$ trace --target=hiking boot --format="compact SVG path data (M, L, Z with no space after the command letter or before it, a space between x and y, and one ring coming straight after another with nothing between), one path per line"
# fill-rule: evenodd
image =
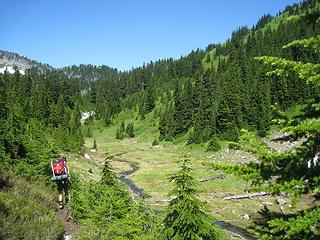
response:
M60 201L58 202L59 206L58 208L61 209L63 209L63 202Z

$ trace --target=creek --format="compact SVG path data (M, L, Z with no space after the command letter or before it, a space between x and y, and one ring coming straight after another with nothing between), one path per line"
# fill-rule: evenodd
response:
M139 170L139 166L138 163L132 162L130 162L126 160L117 158L113 158L113 161L123 162L129 164L131 168L131 170L120 172L119 177L122 182L129 186L129 187L139 198L144 197L150 197L149 195L145 194L144 190L138 187L131 179L130 179L126 177L134 173L138 170Z

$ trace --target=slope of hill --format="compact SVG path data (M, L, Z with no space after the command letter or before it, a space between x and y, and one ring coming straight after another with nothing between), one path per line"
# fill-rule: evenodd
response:
M284 110L295 104L304 102L309 98L314 97L316 93L308 84L300 81L296 75L292 74L280 80L274 77L266 77L267 69L256 61L255 57L267 55L284 57L294 60L315 62L319 60L318 56L313 54L294 52L283 49L283 46L295 40L318 35L320 31L320 13L319 4L314 0L310 0L289 8L275 17L268 15L261 18L254 28L242 27L233 32L231 38L221 44L211 44L204 50L198 49L177 60L167 59L151 62L141 67L94 82L95 87L90 92L97 113L96 117L104 119L106 123L110 123L114 115L128 108L139 108L139 117L144 118L145 114L152 111L159 101L159 130L161 139L171 140L182 134L189 134L189 143L207 142L216 138L222 138L236 141L242 128L257 130L261 136L265 136L270 127L272 111L271 105L276 103Z
M68 66L58 69L63 73L69 78L76 78L80 79L80 85L81 89L89 89L90 85L90 82L94 82L95 81L104 79L109 78L113 75L117 75L118 73L117 69L112 68L105 65L97 66L89 64L81 64L78 66L74 65L70 66Z
M272 31L278 30L279 26L287 24L291 22L297 21L308 14L308 12L314 12L315 15L314 23L317 19L317 12L320 12L320 2L312 0L308 0L300 4L295 4L286 7L286 9L275 16L271 16L269 13L261 17L253 28L249 30L247 27L241 27L232 34L235 35L241 32L245 31L246 33L242 36L240 41L246 43L249 36L253 36L256 32L264 34L267 31L273 30ZM205 57L202 60L203 65L204 69L214 68L216 71L218 66L219 61L224 60L229 57L223 53L221 54L216 54L217 49L226 46L232 38L221 44L212 44L208 46Z

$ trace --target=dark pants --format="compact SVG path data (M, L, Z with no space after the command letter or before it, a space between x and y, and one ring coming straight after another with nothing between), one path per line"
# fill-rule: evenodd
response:
M59 195L58 199L60 203L60 204L64 204L68 202L69 198L68 193L69 186L69 182L68 180L64 180L62 181L58 181L57 184L57 188Z

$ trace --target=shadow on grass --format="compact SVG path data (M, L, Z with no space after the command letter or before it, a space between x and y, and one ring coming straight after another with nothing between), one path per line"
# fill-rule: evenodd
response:
M0 190L4 190L8 188L11 188L13 185L11 181L10 183L10 178L8 174L4 174L0 173Z
M312 207L304 211L300 211L296 213L292 214L289 214L271 211L265 206L264 208L259 211L260 216L255 218L254 221L254 226L250 228L260 236L264 235L273 236L277 239L282 239L284 235L285 235L287 230L283 229L282 232L280 228L280 230L275 232L273 227L268 224L269 221L277 219L281 219L285 221L289 221L289 219L291 219L299 217L304 217L307 213L312 211L319 207L318 206ZM291 239L309 239L307 240L319 239L319 233L307 230L307 233L303 228L298 232L296 232L296 235Z
M270 233L270 228L268 224L268 221L270 221L274 219L280 219L278 218L286 219L297 216L297 214L286 214L278 212L270 211L268 207L266 206L264 206L258 213L260 214L253 221L255 225L253 227L249 227L252 229L257 233L260 235L264 235L265 234Z
M253 240L257 239L257 236L254 235L248 232L246 229L238 227L233 225L228 222L222 221L217 221L213 223L231 232L241 236L241 237L246 239Z

